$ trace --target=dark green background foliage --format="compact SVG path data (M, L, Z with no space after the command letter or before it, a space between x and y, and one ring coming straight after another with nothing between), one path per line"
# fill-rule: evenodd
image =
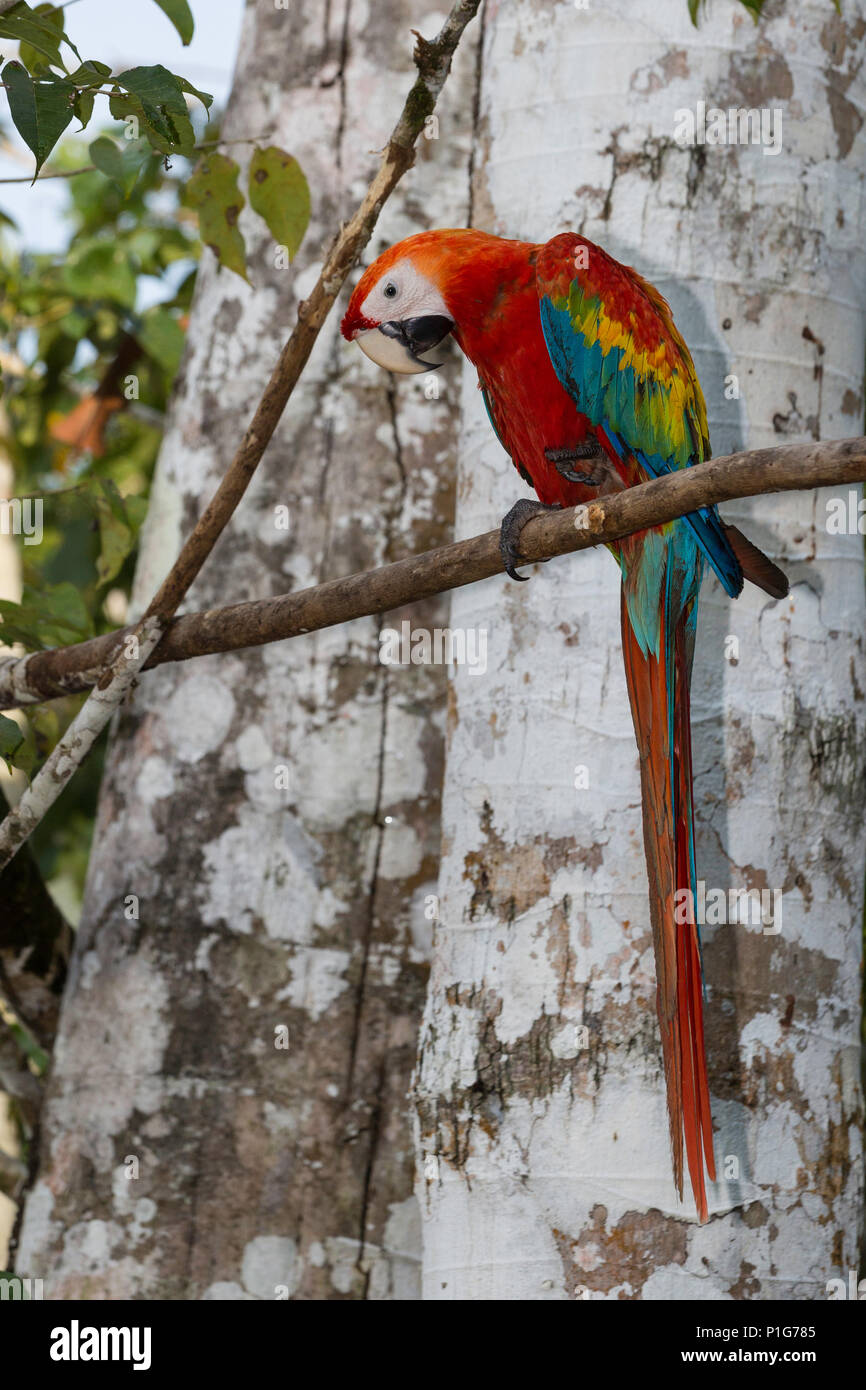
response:
M107 64L82 56L66 30L62 7L21 3L0 16L0 57L10 119L35 158L34 174L68 175L64 246L57 255L15 253L8 235L0 245L0 338L3 342L5 447L14 467L15 495L43 501L44 538L39 546L20 545L24 587L21 604L0 601L0 641L33 650L67 644L110 629L122 621L171 385L179 364L202 241L224 267L248 279L239 213L247 202L291 261L309 222L310 195L304 174L292 156L272 145L253 149L246 197L235 160L220 151L219 122L210 116L211 97L161 65L131 67L114 75ZM102 757L99 749L34 835L33 845L45 875L64 884L64 897L73 911L83 883ZM27 711L23 730L0 713L0 758L29 776L39 767L82 703L79 696ZM193 18L187 0L156 0L186 44L193 36ZM3 39L19 41L19 57L5 62ZM0 232L12 223L0 210ZM74 136L89 126L87 140Z
M128 195L97 170L67 180L66 247L57 255L12 254L7 247L0 258L0 333L6 345L4 388L6 447L13 464L17 495L43 498L44 537L41 545L20 545L25 588L21 605L0 603L4 640L22 642L28 650L72 642L115 627L104 606L109 591L130 592L138 531L144 515L168 397L183 347L185 315L192 295L199 247L194 216L181 206L181 167L166 170L160 160L147 160ZM66 872L81 886L101 758L94 758L72 783L38 832L34 848L47 875ZM65 442L54 434L110 377L119 361L123 375L115 385L123 407L109 413L101 439L102 453ZM42 760L79 706L82 696L35 708L27 717L28 734L13 761L29 773ZM57 158L60 166L79 167L86 150L69 143ZM140 312L143 287L162 302ZM124 605L115 592L108 610L121 617Z

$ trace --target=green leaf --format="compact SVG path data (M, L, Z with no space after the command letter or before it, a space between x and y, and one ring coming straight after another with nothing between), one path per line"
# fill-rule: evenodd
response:
M62 10L60 14L61 23L58 29L55 17L56 7L52 5L40 5L36 11L22 0L0 18L0 36L19 41L25 47L25 51L39 55L53 65L65 68L59 52L60 41L66 42L80 60L80 55L62 28ZM26 60L22 52L22 62Z
M66 645L82 640L92 634L92 626L85 602L77 586L67 582L37 590L25 584L20 605L7 600L0 600L0 642L10 645L18 641L30 650Z
M201 159L184 190L184 203L198 210L201 240L212 249L220 262L246 280L245 244L237 224L245 199L238 186L238 165L229 157L215 153Z
M75 89L68 80L50 75L35 81L20 63L13 61L6 64L2 74L6 86L12 118L17 130L36 157L35 178L60 136L73 118L72 99Z
M122 150L109 137L100 137L89 145L89 151L90 159L96 167L108 177L124 187L124 176Z
M119 120L133 113L139 117L152 144L164 154L179 153L190 154L194 148L195 138L179 78L160 65L130 69L117 75L113 80L116 88L121 89L123 95L113 94L110 100L110 112Z
M697 27L697 18L701 0L688 0L688 9L691 20L694 26Z
M212 94L206 92L195 87L184 78L177 77L183 92L193 95L202 102L208 112L214 99Z
M123 194L124 198L128 197L136 182L143 164L150 155L150 148L145 141L125 142L122 148L107 137L100 137L89 146L90 157L95 166L118 186Z
M176 318L161 306L155 306L145 312L135 336L145 352L171 375L177 370L185 342L185 335Z
M263 218L277 243L287 247L290 262L293 259L302 241L310 220L310 194L308 182L300 166L294 157L274 146L263 149L256 148L250 165L249 194L251 207Z
M135 534L128 521L123 501L113 481L107 478L100 479L102 491L95 499L100 538L100 552L97 562L98 583L101 587L117 575L135 543Z
M65 287L74 295L87 301L107 299L130 309L134 307L136 295L136 278L128 259L115 241L102 240L86 242L72 248L62 268L61 279Z
M86 60L80 67L70 74L70 81L80 88L99 87L111 74L111 67L96 60Z
M63 66L59 51L59 45L62 40L64 15L62 11L50 4L40 4L33 13L43 19L48 29L53 31L56 36L57 46L57 56L52 60L56 66ZM20 42L18 58L32 72L37 72L51 65L47 56L31 44L26 42Z
M194 29L194 21L187 0L156 0L157 4L170 20L181 38L184 46L188 45L193 37Z
M73 100L73 111L75 118L79 120L81 131L86 127L92 115L94 104L94 95L91 91L85 90L77 93Z
M38 1074L42 1075L46 1072L50 1059L47 1053L41 1049L28 1032L19 1023L15 1022L7 1025L17 1044L29 1059L33 1062Z
M8 771L12 772L14 755L24 742L25 738L24 734L16 722L0 713L0 757L6 764Z

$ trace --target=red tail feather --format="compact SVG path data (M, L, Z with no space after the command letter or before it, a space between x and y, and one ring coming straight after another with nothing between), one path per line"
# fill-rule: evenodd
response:
M622 633L627 681L641 764L644 832L657 977L657 1001L666 1079L674 1174L680 1197L683 1191L683 1140L690 1179L700 1220L705 1222L708 1214L704 1164L711 1180L715 1180L711 1116L704 1047L702 977L698 931L694 918L690 709L691 638L689 632L689 605L680 615L667 654L661 642L659 658L644 653L630 623L623 592Z

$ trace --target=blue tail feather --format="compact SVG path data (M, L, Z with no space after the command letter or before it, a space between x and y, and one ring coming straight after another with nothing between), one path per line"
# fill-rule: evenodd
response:
M704 556L718 577L729 596L736 598L742 590L744 581L740 565L728 541L716 508L712 506L685 515L680 519L689 526ZM610 432L607 436L622 460L628 455L633 456L651 477L662 477L672 471L667 461L657 455L647 455L643 450L627 448L614 432Z

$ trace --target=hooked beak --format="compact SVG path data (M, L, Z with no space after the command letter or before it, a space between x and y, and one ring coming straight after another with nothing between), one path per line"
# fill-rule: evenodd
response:
M447 345L445 341L455 325L451 318L443 315L428 315L387 322L357 335L355 340L364 353L378 365L392 372L403 373L419 373L434 370L443 364L447 356Z

